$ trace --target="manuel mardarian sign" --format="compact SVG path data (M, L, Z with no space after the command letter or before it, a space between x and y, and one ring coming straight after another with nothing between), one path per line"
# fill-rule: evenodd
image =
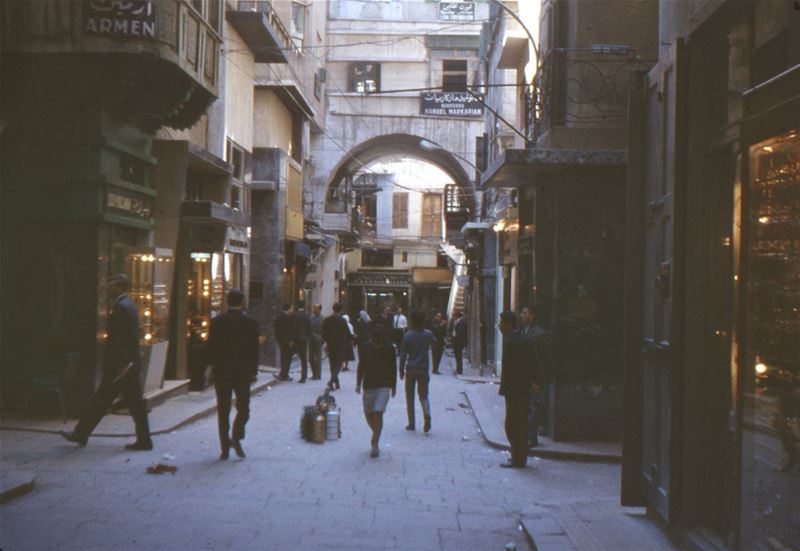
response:
M479 117L483 115L483 105L481 101L468 92L427 92L421 94L420 103L420 113L424 115L448 117Z
M156 21L155 14L155 0L86 0L85 32L89 33L104 34L120 36L155 38Z

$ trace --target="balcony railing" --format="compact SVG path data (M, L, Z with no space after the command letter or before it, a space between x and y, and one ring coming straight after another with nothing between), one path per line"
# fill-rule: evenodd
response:
M236 11L243 12L253 12L260 13L265 15L269 24L276 34L280 44L281 49L287 52L291 52L295 55L300 55L301 53L294 41L291 34L283 24L280 19L271 2L263 0L239 0Z
M534 78L533 94L530 103L527 129L534 141L552 126L589 127L605 127L622 125L626 116L627 106L627 95L633 72L647 70L656 60L643 59L631 49L610 50L599 47L586 49L557 49L546 52Z

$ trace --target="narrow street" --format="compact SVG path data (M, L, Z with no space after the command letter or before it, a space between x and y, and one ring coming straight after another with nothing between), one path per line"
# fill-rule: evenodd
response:
M499 468L504 454L485 445L461 390L468 384L453 377L452 358L445 358L444 374L432 380L433 432L407 432L402 389L388 406L379 459L368 458L369 432L361 414L360 397L353 392L355 376L353 369L342 374L342 390L334 393L342 410L342 439L319 445L303 442L297 429L302 406L313 402L323 388L322 380L311 384L283 383L254 397L245 448L247 459L219 461L214 415L155 440L156 449L148 453L124 452L121 439L95 438L82 450L51 435L3 431L4 455L14 454L24 446L28 469L37 472L35 491L0 508L0 546L4 551L122 549L170 550L211 549L299 549L500 550L511 541L520 550L529 548L518 522L522 512L605 496L613 497L618 487L618 465L532 459L524 472ZM145 475L145 467L161 462L178 466L176 474Z

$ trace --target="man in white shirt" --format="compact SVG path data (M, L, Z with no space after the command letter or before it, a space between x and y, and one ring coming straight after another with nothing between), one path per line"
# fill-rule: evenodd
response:
M403 337L407 328L407 319L403 312L402 307L398 306L395 315L393 316L392 323L394 341L399 350Z

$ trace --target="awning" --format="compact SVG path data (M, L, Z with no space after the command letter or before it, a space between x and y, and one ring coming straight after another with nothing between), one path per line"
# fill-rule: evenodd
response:
M492 226L489 222L467 222L461 229L461 234L466 234L470 232L475 232L486 231L491 230Z
M624 167L627 161L627 155L625 150L602 150L550 149L534 148L529 150L521 149L507 149L481 176L481 187L517 187L527 184L534 184L532 177L558 174L567 169L582 169L604 167Z
M313 122L316 118L316 114L311 104L306 98L299 83L294 80L268 80L258 79L255 84L256 88L267 89L273 91L290 111L300 115Z

